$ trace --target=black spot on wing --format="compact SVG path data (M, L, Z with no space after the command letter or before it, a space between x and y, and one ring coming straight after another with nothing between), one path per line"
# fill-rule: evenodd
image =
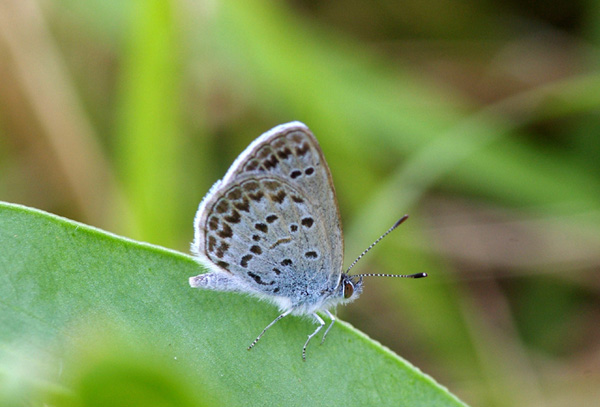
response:
M248 263L253 257L254 256L250 254L246 254L248 255L245 255L241 258L240 265L245 268L247 268L248 264Z
M309 251L305 252L305 257L308 259L317 259L318 257L318 253L315 251Z
M274 281L269 282L271 283L264 282L260 276L254 273L249 271L248 273L247 271L247 275L257 282L258 284L265 285L273 285L274 283Z
M233 210L231 214L222 218L227 222L235 224L240 222L241 218L240 213L235 210Z
M222 226L221 230L217 232L217 235L222 238L230 238L233 236L233 232L231 228L227 223L223 223Z
M287 195L284 190L280 190L275 194L271 194L270 196L271 200L279 204L282 204L287 196Z
M311 228L314 223L314 221L312 217L306 217L301 220L301 224L307 228Z

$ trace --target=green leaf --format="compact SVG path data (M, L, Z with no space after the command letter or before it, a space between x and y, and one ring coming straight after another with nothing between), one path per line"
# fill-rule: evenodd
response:
M18 205L0 202L0 392L0 403L24 398L54 405L119 405L169 405L395 405L459 406L464 404L429 377L390 351L342 321L336 325L322 346L316 340L309 346L307 361L302 362L301 349L306 336L315 327L311 321L293 317L283 319L269 331L250 353L245 348L278 313L272 306L241 295L194 290L189 287L187 278L203 271L189 256L127 239L53 215Z

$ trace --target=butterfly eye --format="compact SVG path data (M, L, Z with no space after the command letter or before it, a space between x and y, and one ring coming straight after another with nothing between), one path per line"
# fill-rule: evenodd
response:
M349 298L353 295L354 289L353 285L349 282L345 282L344 285L344 298L348 299Z

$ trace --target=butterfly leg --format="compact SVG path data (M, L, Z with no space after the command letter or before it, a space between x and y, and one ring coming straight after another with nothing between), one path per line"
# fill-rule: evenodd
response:
M325 324L323 320L317 313L313 313L312 315L316 320L319 324L319 325L316 329L312 334L308 335L308 339L304 345L302 355L303 360L306 361L306 349L310 341L322 328Z
M323 344L327 335L333 326L336 320L336 318L330 311L326 310L324 311L331 320L331 323L325 332L322 339L321 344Z
M261 338L268 329L281 319L288 315L293 311L290 309L280 315L268 325L267 326L258 336L251 344L251 345L246 349L251 350Z

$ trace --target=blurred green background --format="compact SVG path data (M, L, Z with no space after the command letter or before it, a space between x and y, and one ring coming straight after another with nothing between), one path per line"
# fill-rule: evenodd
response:
M600 1L459 1L233 1L0 0L0 199L32 206L129 237L188 252L195 209L206 192L253 139L275 125L296 119L305 122L318 137L333 174L345 230L347 264L406 212L412 218L358 264L354 272L429 273L429 279L413 281L370 279L359 302L339 310L340 316L421 368L466 402L475 406L535 406L594 405L600 398L600 72ZM340 372L340 380L358 380L349 373Z

